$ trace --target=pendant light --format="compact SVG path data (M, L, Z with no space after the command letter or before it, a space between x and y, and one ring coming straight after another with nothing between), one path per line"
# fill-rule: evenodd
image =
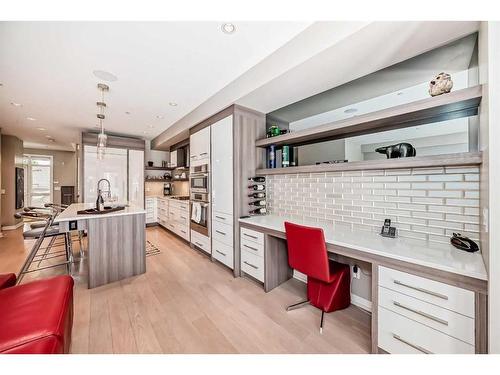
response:
M104 92L109 91L109 86L100 82L97 86L101 93L101 100L95 103L98 105L99 112L97 115L100 127L100 132L97 138L97 158L103 161L105 153L107 141L107 136L104 131L104 125L103 120L105 119L104 110L106 108L106 104L104 101Z

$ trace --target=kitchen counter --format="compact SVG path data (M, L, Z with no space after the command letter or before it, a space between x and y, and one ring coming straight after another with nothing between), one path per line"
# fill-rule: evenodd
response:
M96 219L106 217L111 217L131 215L140 214L144 214L147 212L138 206L127 204L124 210L116 211L104 214L77 214L78 211L96 207L94 203L77 203L71 205L56 217L55 222L57 223L75 220Z
M240 219L239 222L255 228L265 229L285 234L284 221L316 227L321 227L324 231L326 244L345 247L366 253L435 269L481 280L487 280L487 274L481 252L469 253L455 248L450 244L443 244L426 241L403 238L387 238L371 232L353 231L340 227L335 228L333 225L289 219L275 215L266 215Z

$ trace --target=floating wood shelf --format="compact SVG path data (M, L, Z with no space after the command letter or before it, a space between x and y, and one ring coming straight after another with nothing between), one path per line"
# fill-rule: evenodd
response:
M302 145L372 133L420 125L476 115L482 96L482 85L454 91L450 93L405 104L335 122L322 125L316 127L256 141L256 146L260 147L288 145Z
M471 152L469 153L460 153L431 156L421 156L392 159L376 160L349 162L345 163L329 164L309 165L283 168L261 169L256 169L256 176L287 174L323 172L340 171L371 170L393 169L425 167L459 166L474 165L478 165L482 163L482 156L481 152Z
M163 171L171 171L175 169L177 168L169 167L158 167L152 166L154 167L147 166L146 165L145 170Z

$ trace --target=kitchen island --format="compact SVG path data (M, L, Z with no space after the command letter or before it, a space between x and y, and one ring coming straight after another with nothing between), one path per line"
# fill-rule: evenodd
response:
M146 271L145 252L145 215L146 211L142 208L132 205L127 205L123 210L100 214L78 214L78 211L93 208L94 204L77 203L71 205L55 218L55 223L59 223L60 229L67 232L84 230L87 234L88 268L88 289L93 288L147 272Z

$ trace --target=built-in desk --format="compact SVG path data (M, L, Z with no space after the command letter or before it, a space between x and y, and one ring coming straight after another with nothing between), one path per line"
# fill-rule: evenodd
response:
M454 288L450 293L465 291L470 294L473 313L471 318L474 338L471 348L477 353L487 352L486 319L487 299L487 273L480 253L468 253L457 249L450 245L403 238L392 239L383 237L375 233L360 231L354 232L340 226L336 227L319 223L294 220L287 220L295 223L323 228L328 252L367 262L372 264L372 352L379 352L378 340L379 292L387 290L378 276L381 269L386 274L401 272L403 276L408 274L417 289L429 282L439 289L441 286ZM292 271L288 265L284 223L288 218L274 215L266 215L240 219L240 226L263 234L264 254L263 282L265 290L269 291L292 277ZM441 306L438 300L435 304L447 311L456 307ZM428 304L433 307L434 300ZM454 294L450 299L453 303ZM385 314L385 308L380 310ZM400 294L404 296L405 290Z

